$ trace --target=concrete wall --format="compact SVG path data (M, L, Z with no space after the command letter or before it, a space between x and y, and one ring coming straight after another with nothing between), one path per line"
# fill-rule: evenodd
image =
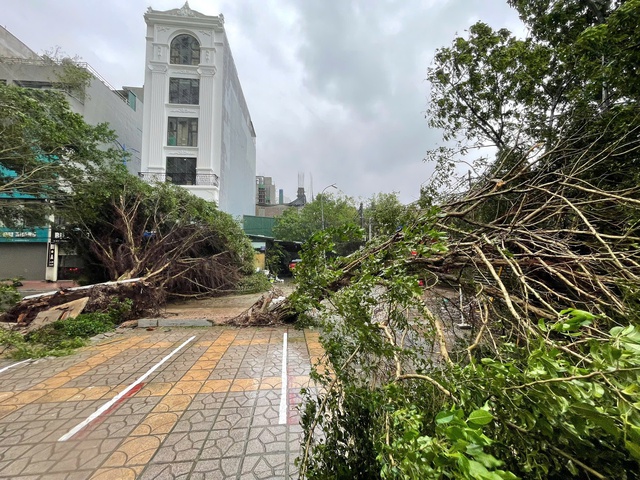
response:
M127 168L130 173L137 176L141 166L143 104L140 99L136 99L135 110L119 96L109 89L99 80L94 78L89 86L84 104L83 115L88 124L95 125L106 121L116 133L118 138L118 145L110 145L117 148L122 148L129 153Z
M0 26L0 57L8 57L17 58L34 59L38 58L38 55L26 45L2 26Z
M237 218L243 215L253 215L255 208L256 186L255 182L256 160L256 141L255 134L246 102L244 98L231 52L228 47L224 49L224 66L223 79L221 165L220 208Z

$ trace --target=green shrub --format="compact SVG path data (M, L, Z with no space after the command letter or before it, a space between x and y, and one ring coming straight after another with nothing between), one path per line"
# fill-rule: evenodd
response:
M10 285L0 284L0 313L8 310L20 301L21 297L14 284Z
M237 290L241 293L247 294L252 293L257 293L269 290L271 287L271 283L266 275L259 272L242 278L237 285Z

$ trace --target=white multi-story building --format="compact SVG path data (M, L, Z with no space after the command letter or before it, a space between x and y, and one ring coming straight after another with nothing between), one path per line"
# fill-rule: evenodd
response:
M191 10L187 1L182 8L165 11L157 11L149 8L144 16L147 25L144 97L143 139L141 177L149 181L169 181L184 187L197 196L217 203L220 209L237 217L254 213L256 156L255 133L225 33L223 16L209 16Z

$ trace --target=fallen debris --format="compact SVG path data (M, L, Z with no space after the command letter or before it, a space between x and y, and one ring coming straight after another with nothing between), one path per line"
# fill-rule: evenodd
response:
M74 318L81 314L89 300L88 296L50 308L46 310L40 311L27 327L24 332L27 333L59 320L64 320L68 318Z
M162 290L156 289L143 278L125 280L71 288L40 294L25 297L17 304L0 317L0 322L11 325L13 329L24 329L28 332L59 319L72 318L83 312L88 313L108 310L115 300L123 301L127 299L132 301L132 316L142 316L146 312L157 312L164 300Z
M224 324L240 326L264 326L278 324L282 323L292 318L293 311L288 301L286 301L287 297L281 289L275 287L263 295L249 308L240 314L224 322Z

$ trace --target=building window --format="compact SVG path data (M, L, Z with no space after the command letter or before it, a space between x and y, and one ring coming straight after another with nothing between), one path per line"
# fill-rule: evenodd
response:
M200 63L200 47L198 41L193 36L184 34L176 36L171 43L170 54L170 64L197 65Z
M199 79L174 78L170 78L169 85L169 103L180 104L188 104L195 105L199 104Z
M177 185L196 185L196 158L171 157L167 157L166 172L166 179L167 181Z
M51 82L45 81L18 80L14 80L14 84L20 87L26 88L37 89L49 89L53 88L53 84Z
M167 146L189 146L196 147L197 145L198 127L198 118L169 117L168 122Z

